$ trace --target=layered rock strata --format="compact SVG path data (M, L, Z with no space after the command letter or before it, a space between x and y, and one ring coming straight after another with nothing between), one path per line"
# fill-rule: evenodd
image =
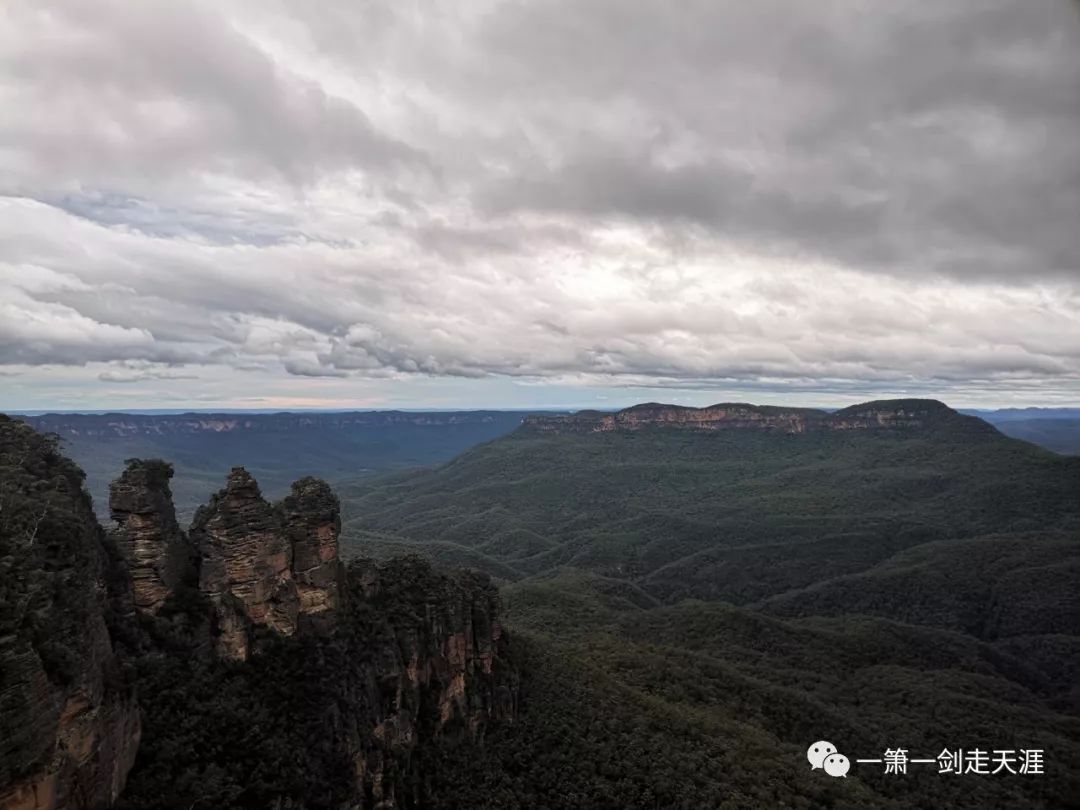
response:
M173 475L172 465L156 460L129 460L123 474L110 485L109 509L116 526L110 533L113 541L127 563L131 580L135 609L145 613L156 614L191 563L187 541L177 522L169 482Z
M497 590L485 575L465 572L441 575L421 560L355 561L347 571L339 558L340 506L325 482L305 477L279 504L269 504L245 469L234 467L224 488L200 509L187 537L177 526L169 489L172 468L160 461L132 461L110 490L110 513L117 524L108 537L95 519L79 469L56 451L56 442L0 415L0 766L0 810L95 810L112 806L128 785L124 807L135 807L158 800L155 778L130 777L145 721L158 753L167 752L170 763L147 764L147 774L199 753L161 742L191 738L171 717L139 712L135 659L151 655L150 674L191 664L190 676L214 680L218 658L242 662L261 650L268 634L295 639L265 647L267 662L281 664L289 693L319 684L306 700L290 706L292 722L282 728L292 752L285 759L310 764L312 795L325 795L328 782L335 783L335 806L381 810L425 804L424 758L439 756L438 737L481 738L489 723L514 717L518 675L509 663L507 637L497 620ZM236 741L222 748L223 766L236 767L228 756L244 747ZM211 721L198 713L206 704L193 700L191 720ZM265 700L280 700L281 683L274 681ZM258 697L267 684L255 675L249 683ZM177 802L197 805L199 796L183 794ZM214 644L206 644L206 625L214 628ZM154 796L138 794L149 784Z
M326 629L329 618L340 605L342 595L344 569L339 560L338 543L341 528L340 505L337 497L325 482L315 478L308 477L293 483L290 494L281 503L286 534L292 546L292 577L296 585L298 597L298 611L301 623L308 621L315 627Z
M736 403L719 404L702 408L694 408L652 403L636 406L612 413L584 411L568 415L537 415L524 417L523 423L526 429L547 433L596 433L661 428L707 431L747 429L796 434L818 431L847 430L890 430L928 428L947 422L970 431L995 432L991 426L975 417L963 416L936 400L892 400L867 403L832 412L801 408L784 408Z
M199 588L209 599L214 609L215 646L219 655L233 659L246 659L252 651L257 629L265 628L287 637L295 633L299 612L299 596L292 572L293 550L280 515L262 496L255 479L242 467L230 471L225 488L213 496L210 503L197 511L189 534L199 556Z

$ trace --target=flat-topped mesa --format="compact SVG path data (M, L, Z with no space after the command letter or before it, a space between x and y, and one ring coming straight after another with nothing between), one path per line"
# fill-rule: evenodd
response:
M299 605L297 588L292 576L292 548L279 512L264 499L254 478L241 466L230 471L225 489L212 496L210 503L198 509L189 533L200 557L199 587L214 607L215 645L219 656L245 660L253 652L257 628L268 628L282 635L292 635L296 630Z
M875 401L852 406L830 414L827 427L838 430L856 429L929 427L946 422L968 426L982 426L994 430L988 424L974 417L963 416L939 401L927 399L900 399Z
M612 413L585 411L566 416L527 416L522 424L543 432L605 432L640 429L653 427L699 430L760 429L791 433L802 433L820 426L828 417L828 413L811 409L769 407L740 403L724 403L702 408L696 408L655 403L646 403Z
M189 546L177 522L169 482L173 474L173 467L164 461L129 459L122 475L110 484L109 493L110 516L117 524L110 532L110 536L127 563L131 578L135 608L142 613L156 613L179 582L186 566L190 564Z
M794 434L824 430L870 430L915 428L940 424L945 421L962 423L969 428L980 426L994 430L980 420L962 416L938 401L909 399L871 402L850 407L834 413L814 409L759 406L743 403L726 403L700 408L650 403L635 406L613 413L585 411L566 416L526 416L522 423L527 429L550 433L587 433L662 428L708 431L740 429L761 430Z
M344 587L344 567L338 557L338 540L341 528L340 503L333 491L324 481L311 477L306 477L293 483L291 493L281 503L287 534L292 546L292 571L299 598L299 612L301 623L310 620L315 627L326 629L326 621L339 606Z

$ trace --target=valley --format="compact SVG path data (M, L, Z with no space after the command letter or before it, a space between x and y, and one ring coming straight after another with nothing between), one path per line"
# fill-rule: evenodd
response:
M155 461L129 462L106 498L110 543L133 543L135 567L108 576L111 605L133 597L137 622L116 606L104 615L118 658L134 669L114 702L142 695L143 739L118 807L180 807L160 787L175 783L177 800L252 806L282 796L314 809L360 794L375 807L490 808L988 807L1067 808L1080 783L1080 461L1004 435L988 423L931 400L893 400L831 412L734 404L694 410L653 404L615 413L545 414L478 422L365 426L360 430L289 428L124 434L172 461L168 440L214 444L213 463L238 447L297 448L297 467L266 456L271 481L293 477L339 436L335 453L317 460L344 470L335 487L304 477L277 505L267 502L252 471L234 468L190 523L173 499L185 467ZM859 762L845 780L806 767L805 747L820 738L870 760L897 746L934 761L944 749L1033 749L1046 753L1046 772L1035 775L949 776L926 764L902 777ZM35 487L18 466L30 447L75 478L81 475L9 423L8 480L30 494ZM347 463L371 467L356 437L386 437L386 471L348 476ZM483 438L451 459L416 468L394 446L428 460L477 435ZM83 515L50 529L62 549L72 526L93 534ZM317 563L329 537L349 565ZM482 656L454 653L462 626ZM300 753L328 722L335 741ZM326 609L342 614L331 625L304 613ZM447 680L447 661L465 669L464 681ZM366 765L350 782L345 754ZM243 578L222 591L219 569ZM47 673L58 666L48 645L41 652ZM33 518L36 495L26 495L26 520ZM197 579L181 573L195 554Z
M524 806L745 807L780 805L907 807L1064 807L1080 784L1080 694L1080 459L1062 457L1003 435L986 423L932 402L875 403L864 430L830 429L827 416L783 415L770 426L739 412L733 428L673 409L643 424L639 415L529 420L517 432L464 454L443 467L344 486L343 544L353 552L377 556L417 552L443 565L477 565L501 582L507 620L524 650L522 725L495 731L488 759L468 761L453 794L465 807L519 806L483 802L486 792L510 791ZM803 742L824 737L867 758L898 745L932 758L948 747L1043 747L1061 766L1036 781L948 779L932 770L903 779L860 764L841 789L801 769ZM899 426L889 414L919 412ZM547 771L561 774L557 785L544 781Z

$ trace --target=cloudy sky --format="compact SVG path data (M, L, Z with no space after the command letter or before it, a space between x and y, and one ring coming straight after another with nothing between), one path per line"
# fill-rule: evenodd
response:
M5 0L0 12L0 408L604 406L651 399L703 404L724 399L830 405L890 395L930 395L958 405L1080 404L1080 4L1066 0L961 0L894 3L859 0L385 0L154 2L147 0Z

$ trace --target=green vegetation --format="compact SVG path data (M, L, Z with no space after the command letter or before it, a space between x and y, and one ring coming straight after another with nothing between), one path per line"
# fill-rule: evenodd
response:
M690 432L663 429L586 435L534 435L525 430L475 449L430 473L360 482L341 493L348 514L343 541L359 549L374 535L381 542L446 543L472 550L527 577L568 565L636 582L663 601L694 597L749 603L830 577L867 570L904 548L935 540L1048 529L1080 528L1080 459L1061 457L995 433L826 432L792 435L747 431ZM491 574L510 579L506 571L490 566Z
M362 758L370 769L380 765L382 787L412 807L427 806L424 766L439 712L433 696L444 687L437 674L411 691L402 678L411 656L432 657L440 640L427 637L433 623L445 630L448 616L463 600L478 605L498 598L488 579L464 571L450 577L434 572L428 563L416 558L399 558L380 569L378 593L366 594L364 583L372 573L368 565L355 560L347 572L349 596L332 635L310 634L284 639L268 632L261 652L245 662L231 662L209 656L199 648L209 637L199 631L208 614L202 595L194 588L182 588L170 597L161 615L143 622L152 640L147 651L133 657L145 727L137 758L118 810L189 810L200 808L341 808L361 799L371 807L372 796L357 796L357 758ZM469 748L463 718L455 717L438 732L446 746ZM372 729L390 716L406 741L392 740L385 746L373 739Z
M345 548L382 559L416 551L443 564L484 569L498 579L521 689L516 719L490 726L477 744L453 733L427 740L383 774L398 787L403 808L809 808L1070 807L1080 791L1080 463L946 416L927 430L785 434L664 430L568 435L519 432L471 451L442 467L357 480L338 489L346 509ZM123 800L123 808L336 807L349 799L358 718L368 725L399 680L380 677L450 580L413 561L394 562L377 601L357 597L336 636L277 642L243 666L200 655L206 610L191 583L174 593L162 614L137 631L117 615L109 628L130 662L110 689L136 681L145 715L143 742ZM3 454L2 620L21 646L34 648L53 681L61 684L84 655L76 632L81 601L65 586L109 551L91 520L79 470L56 453L56 440L23 433ZM911 757L934 758L944 749L1042 749L1045 774L939 775L936 764L912 765L906 776L884 774L881 765L855 764L846 780L809 770L805 746L824 737L853 759L881 757L886 748L905 748ZM417 729L431 722L433 708L418 699ZM33 565L23 570L27 544L40 543Z
M734 807L1066 807L1080 786L1080 721L1069 694L1077 681L1067 673L1053 673L1005 643L987 644L965 634L870 617L783 619L727 604L691 601L651 608L629 587L579 571L568 570L503 589L523 674L521 721L487 736L482 753L444 751L447 767L439 771L442 807ZM853 757L880 757L886 747L907 747L913 756L935 758L943 748L1043 748L1055 765L1040 777L950 777L938 774L936 765L912 766L908 777L883 774L881 766L861 765L843 782L810 772L804 757L806 744L825 736ZM1077 662L1077 646L1052 653Z
M54 736L67 695L80 691L92 692L99 705L115 706L130 697L130 681L111 656L106 621L118 625L122 622L110 604L114 583L108 576L108 551L83 486L83 472L59 452L57 437L33 432L21 423L0 414L0 788L34 771L52 758Z
M346 542L364 553L413 549L437 559L469 559L502 580L503 604L523 669L520 721L487 735L482 753L444 749L436 774L438 807L1066 807L1080 790L1080 459L1063 458L989 430L955 429L948 418L928 431L773 434L744 431L705 433L668 430L542 436L523 429L430 472L358 483L347 492ZM1048 773L1037 776L940 776L936 765L912 765L908 776L885 775L881 765L856 764L846 781L809 771L805 746L824 736L853 758L879 758L887 747L908 749L912 757L935 758L944 749L1044 749Z

